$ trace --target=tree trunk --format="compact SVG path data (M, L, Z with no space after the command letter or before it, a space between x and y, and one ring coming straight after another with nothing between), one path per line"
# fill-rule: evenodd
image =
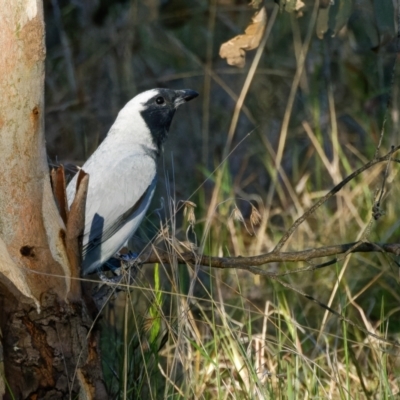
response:
M83 174L73 206L66 212L59 212L52 191L46 157L43 123L44 99L44 64L45 54L43 8L41 0L0 0L0 178L0 292L1 312L0 321L4 360L3 390L5 398L58 399L74 398L97 399L107 398L102 378L96 328L93 330L93 320L84 301L78 279L80 257L79 240L83 227L84 208L88 179ZM63 189L58 199L62 204Z

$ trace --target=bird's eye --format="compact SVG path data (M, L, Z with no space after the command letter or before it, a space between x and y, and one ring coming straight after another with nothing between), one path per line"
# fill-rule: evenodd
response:
M160 96L156 98L156 103L159 105L164 104L165 100L162 96Z

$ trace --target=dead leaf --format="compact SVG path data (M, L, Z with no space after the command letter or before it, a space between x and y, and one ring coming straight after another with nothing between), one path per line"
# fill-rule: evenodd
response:
M245 29L245 34L237 36L221 45L219 54L221 58L227 58L227 64L243 68L245 64L245 57L246 51L252 50L258 47L265 31L267 20L267 15L265 7L262 7L253 17L250 25Z

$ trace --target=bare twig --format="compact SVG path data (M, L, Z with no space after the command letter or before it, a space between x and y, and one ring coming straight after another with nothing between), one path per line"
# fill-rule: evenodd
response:
M178 253L176 256L179 263L185 263L223 269L234 268L248 270L255 274L266 276L273 278L277 276L288 274L289 272L282 274L258 268L257 267L266 264L284 262L308 262L314 259L333 256L346 253L371 252L382 252L400 255L400 243L390 243L382 244L366 242L355 242L298 251L286 252L272 252L250 257L216 257L205 255L199 255L193 252ZM158 251L152 252L144 259L140 260L145 263L151 263L162 262L169 263L171 255L169 252ZM318 265L291 271L294 272L311 271L317 269L333 264L336 260Z

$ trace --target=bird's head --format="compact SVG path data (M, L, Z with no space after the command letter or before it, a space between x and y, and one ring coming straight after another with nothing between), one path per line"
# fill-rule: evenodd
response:
M146 126L151 134L151 138L156 145L159 151L164 141L167 136L173 117L177 108L184 103L189 101L198 96L198 93L190 89L176 90L159 88L146 91L134 97L125 107L123 111L128 113L135 112L139 112Z

